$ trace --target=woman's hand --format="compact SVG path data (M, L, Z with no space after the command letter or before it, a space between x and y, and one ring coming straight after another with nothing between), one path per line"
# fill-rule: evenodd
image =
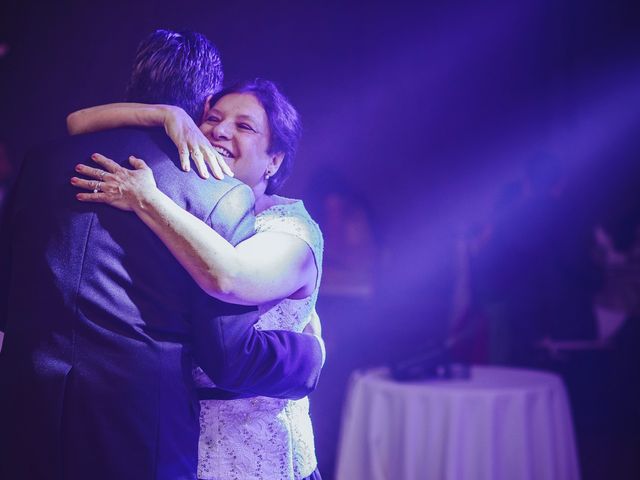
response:
M189 156L193 159L199 174L203 178L208 178L207 165L216 178L221 179L226 175L233 176L232 172L221 155L212 147L209 141L185 111L178 107L167 106L163 124L167 134L178 148L182 169L189 172L190 167Z
M207 164L216 178L222 179L224 175L233 176L233 172L229 168L224 159L212 146L185 111L179 107L167 105L151 105L135 103L115 103L88 108L74 112L67 117L67 124L69 132L73 134L85 133L126 126L147 126L151 127L164 126L166 132L178 149L182 169L188 172L190 168L190 155L196 165L199 175L203 178L208 178Z
M122 167L112 160L95 152L91 158L104 169L95 168L80 163L76 167L77 172L94 180L89 180L72 176L71 184L76 187L90 191L93 193L79 193L75 196L79 201L87 202L104 203L125 211L134 211L145 208L144 206L150 202L155 194L159 192L152 171L144 161L132 156L128 160L135 170L130 170Z

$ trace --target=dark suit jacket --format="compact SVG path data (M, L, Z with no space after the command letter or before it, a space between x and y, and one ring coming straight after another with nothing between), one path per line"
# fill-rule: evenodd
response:
M183 208L209 224L234 244L253 233L252 195L249 188L234 179L206 181L180 171L175 149L161 130L122 129L69 138L40 147L25 159L9 205L0 236L0 327L5 329L5 344L0 360L0 478L40 479L194 479L196 472L199 404L190 376L194 357L218 386L244 396L255 394L294 398L306 395L315 387L321 362L319 345L313 337L285 332L259 332L252 327L258 317L255 309L224 304L204 294L156 236L133 214L104 205L84 204L75 199L76 190L69 183L75 163L91 163L89 155L98 151L126 166L130 153L146 160L153 170L159 187Z

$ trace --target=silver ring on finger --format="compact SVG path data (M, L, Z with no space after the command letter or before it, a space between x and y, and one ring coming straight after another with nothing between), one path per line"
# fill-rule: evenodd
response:
M101 192L101 181L97 181L94 183L93 194Z
M107 172L105 171L100 171L99 175L101 183L102 182L104 181L104 176L105 176Z

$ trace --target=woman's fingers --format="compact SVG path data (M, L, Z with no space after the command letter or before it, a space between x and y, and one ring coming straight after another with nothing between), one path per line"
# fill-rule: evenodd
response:
M100 165L106 170L111 173L117 172L121 167L114 161L98 153L94 153L91 157L93 161L94 161Z
M223 171L223 173L227 175L227 176L234 177L234 173L228 165L226 161L223 156L214 150L219 160L219 163Z
M147 164L141 159L134 156L130 156L129 158L129 162L134 168L138 170L148 168Z
M108 162L104 162L105 168L112 168L115 173L110 173L81 164L76 166L76 171L89 178L71 177L71 185L81 189L88 190L93 193L84 193L76 195L79 201L105 203L125 211L130 211L142 204L143 200L156 191L156 185L152 171L143 160L134 156L129 156L129 162L134 169L123 167L116 164L116 169Z
M104 182L99 181L82 179L77 177L72 177L71 184L76 187L92 191L92 193L79 193L75 195L77 199L84 202L103 203L111 203L113 199L112 199L110 194L101 190L104 186Z
M209 177L209 175L202 153L198 147L192 147L191 152L191 156L195 164L199 174L201 178L205 179Z
M221 180L224 176L223 169L230 170L222 158L213 150L209 148L193 147L184 146L179 149L180 162L183 170L187 172L190 171L190 158L192 158L199 174L204 179L209 178L208 165L215 177ZM115 174L122 170L126 170L114 161L98 153L94 153L91 157L93 161L102 166L104 170L81 164L76 165L76 171L84 175L103 181L107 179L108 172ZM136 169L142 169L147 168L146 162L132 155L129 159L130 164Z
M110 201L108 194L98 192L100 193L80 193L76 194L76 197L79 201L97 203L109 203Z
M189 149L187 145L186 144L182 144L179 148L179 154L181 167L183 171L188 172L190 171L190 158Z
M76 177L71 177L71 184L76 187L81 188L92 191L100 188L102 182L94 180L89 180L83 179Z
M102 181L106 180L109 175L105 170L103 170L82 164L77 164L75 170L79 173Z
M210 148L203 148L205 160L211 171L216 178L220 180L224 178L223 169L221 163L224 164L224 160L222 160L221 156L214 150Z

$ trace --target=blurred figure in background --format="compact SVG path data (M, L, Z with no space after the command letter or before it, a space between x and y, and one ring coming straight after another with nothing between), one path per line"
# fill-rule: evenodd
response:
M640 204L637 199L637 187L627 187L622 199L608 213L602 224L598 225L594 230L597 258L602 268L604 280L602 286L595 299L595 309L598 321L598 334L602 342L611 349L608 367L606 373L607 382L605 386L613 425L607 426L626 435L635 433L637 446L640 427L640 378L637 367L640 357L640 258Z
M543 353L539 345L546 339L595 339L595 322L592 303L599 284L597 267L592 260L591 226L588 213L567 188L568 184L565 172L559 160L547 153L538 153L526 160L524 179L507 184L498 195L490 225L485 227L482 241L471 260L470 277L472 296L477 309L487 318L489 359L494 363L527 366L539 365Z
M342 175L335 171L323 171L314 175L311 200L314 216L322 227L325 237L325 263L322 290L324 295L332 295L359 298L370 298L374 292L374 274L379 252L378 244L374 230L373 216L369 204Z

